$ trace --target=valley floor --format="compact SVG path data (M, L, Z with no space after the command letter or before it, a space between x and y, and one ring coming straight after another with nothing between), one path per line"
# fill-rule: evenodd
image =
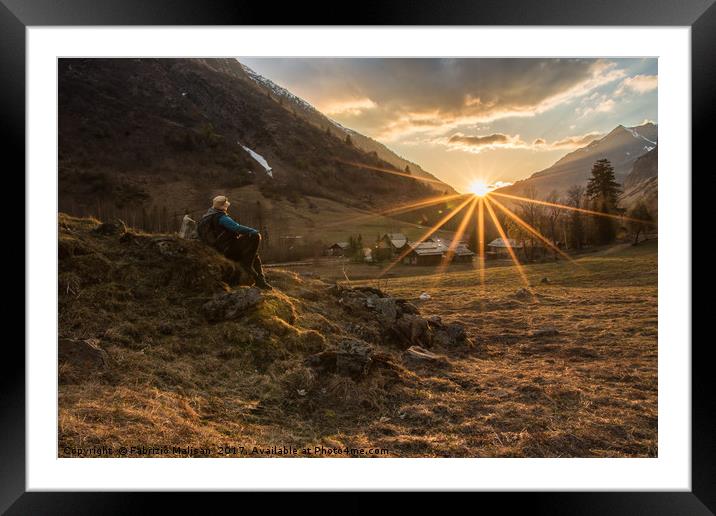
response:
M85 237L84 228L69 220L65 246L73 255L61 262L60 334L77 338L99 335L114 364L108 373L84 381L61 368L58 432L60 456L77 456L76 450L102 446L170 446L167 456L248 456L281 455L284 448L366 449L370 455L402 457L657 457L657 247L655 241L580 260L524 266L533 295L525 290L515 267L489 267L483 287L474 268L452 269L440 277L426 275L351 282L351 286L370 285L416 304L425 317L438 316L445 322L462 322L475 345L473 349L439 350L446 357L442 366L409 365L399 347L384 350L399 367L398 379L380 374L357 383L334 375L324 380L304 365L304 357L321 349L349 324L353 315L323 297L327 284L277 271L268 276L279 288L267 298L266 307L248 322L208 324L193 313L193 300L153 289L157 279L133 280L149 267L168 267L144 236L122 243L111 237ZM83 288L75 277L99 268L110 271ZM183 276L159 276L178 289L188 288ZM131 274L115 269L132 259L138 264ZM192 243L178 243L193 253L205 252ZM265 344L267 332L281 337ZM432 296L427 301L417 299L424 290ZM195 266L181 257L186 268Z
M439 374L427 374L422 378L424 387L413 402L397 410L406 416L375 426L367 439L404 454L486 457L657 457L657 266L656 241L601 256L581 258L575 265L563 262L524 267L536 295L533 299L514 294L520 287L520 279L513 267L487 269L485 288L480 289L476 272L449 272L431 291L432 299L420 303L421 312L439 314L445 320L465 323L481 350L474 355L451 361L451 371ZM380 286L395 295L410 298L425 287L425 278L395 278Z

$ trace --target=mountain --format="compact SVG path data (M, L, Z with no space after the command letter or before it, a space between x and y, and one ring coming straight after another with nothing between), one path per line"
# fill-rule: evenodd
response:
M634 164L632 170L623 182L624 191L621 197L621 203L623 207L628 208L632 206L640 200L644 200L652 215L656 215L658 208L658 147L656 147L638 158Z
M60 59L58 64L59 170L60 210L81 215L103 215L116 209L184 211L204 209L210 196L226 192L230 195L240 191L260 192L254 200L279 199L295 203L306 203L309 197L327 199L345 206L366 209L401 203L434 194L434 189L422 182L346 164L357 163L401 172L405 169L346 142L337 129L332 135L297 112L302 105L305 112L313 108L285 90L280 95L267 93L236 59Z
M437 191L446 192L450 194L457 193L452 186L442 182L437 183L434 181L439 181L434 175L424 170L417 164L398 155L383 144L371 138L344 126L324 115L309 103L293 94L289 91L257 73L242 63L242 68L260 90L269 94L286 109L300 116L321 129L330 131L344 138L349 136L355 146L369 153L374 153L379 158L404 171L408 167L411 174L431 180L429 184Z
M528 178L498 191L519 195L523 195L528 189L534 189L537 197L544 197L553 190L564 192L573 185L585 185L590 177L592 165L599 159L608 158L614 168L617 181L623 184L638 158L656 148L658 140L658 127L652 123L647 123L640 126L632 127L618 126L601 139L595 140L586 146L569 153L548 168L533 174Z

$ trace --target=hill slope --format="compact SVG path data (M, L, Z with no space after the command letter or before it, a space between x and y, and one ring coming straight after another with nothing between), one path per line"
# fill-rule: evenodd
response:
M276 289L266 293L242 284L236 265L202 244L166 235L140 233L92 220L59 215L59 447L61 456L68 456L75 447L106 446L118 450L121 445L167 446L169 456L195 455L182 449L195 446L201 456L219 456L218 444L265 448L271 445L373 447L380 443L365 440L366 431L378 436L384 423L381 418L418 399L416 371L423 370L422 359L447 361L445 354L457 358L470 352L472 344L459 324L424 318L416 306L372 288L351 288L272 269L267 276ZM413 361L410 346L431 350ZM410 449L391 448L390 454L410 454Z
M655 148L657 144L657 126L650 122L641 126L631 127L618 126L601 139L593 141L588 145L569 153L547 169L534 173L530 177L498 191L520 195L528 189L534 189L538 197L544 197L553 190L564 192L574 185L584 185L588 181L593 163L599 159L608 158L614 168L617 181L623 183L638 158Z
M639 157L635 162L631 171L624 181L623 185L624 191L621 197L621 202L624 207L629 208L637 202L643 199L652 214L656 215L658 208L658 147L654 147L651 151Z
M369 153L375 153L381 159L404 171L408 167L412 175L426 178L432 181L437 181L436 177L423 169L419 165L400 156L381 143L356 131L345 127L326 116L306 101L294 95L284 88L257 73L247 66L242 64L242 68L258 88L270 95L285 108L297 114L319 128L333 132L343 139L349 134L355 146ZM429 185L437 191L450 194L457 193L454 188L445 183L431 183Z
M58 66L59 82L59 180L60 208L76 213L78 205L91 208L100 204L121 207L158 205L177 212L188 206L205 206L208 198L217 192L250 184L257 185L265 196L296 199L303 195L329 198L345 204L364 207L434 195L434 190L422 182L350 166L344 162L358 162L382 168L402 170L322 130L286 109L260 90L235 59L61 59ZM180 203L162 193L168 184L186 193Z

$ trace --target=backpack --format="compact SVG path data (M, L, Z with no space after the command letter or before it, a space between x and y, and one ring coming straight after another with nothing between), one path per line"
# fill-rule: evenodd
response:
M218 219L225 214L222 213L214 213L204 217L197 223L197 232L199 239L207 245L214 246L217 244L220 233L218 230Z

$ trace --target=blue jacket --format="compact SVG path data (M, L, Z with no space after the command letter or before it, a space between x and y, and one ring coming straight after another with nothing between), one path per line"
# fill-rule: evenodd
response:
M257 234L260 232L253 228L239 224L232 219L227 213L219 217L218 222L222 227L234 233L247 234ZM205 216L212 215L221 211L211 207Z

